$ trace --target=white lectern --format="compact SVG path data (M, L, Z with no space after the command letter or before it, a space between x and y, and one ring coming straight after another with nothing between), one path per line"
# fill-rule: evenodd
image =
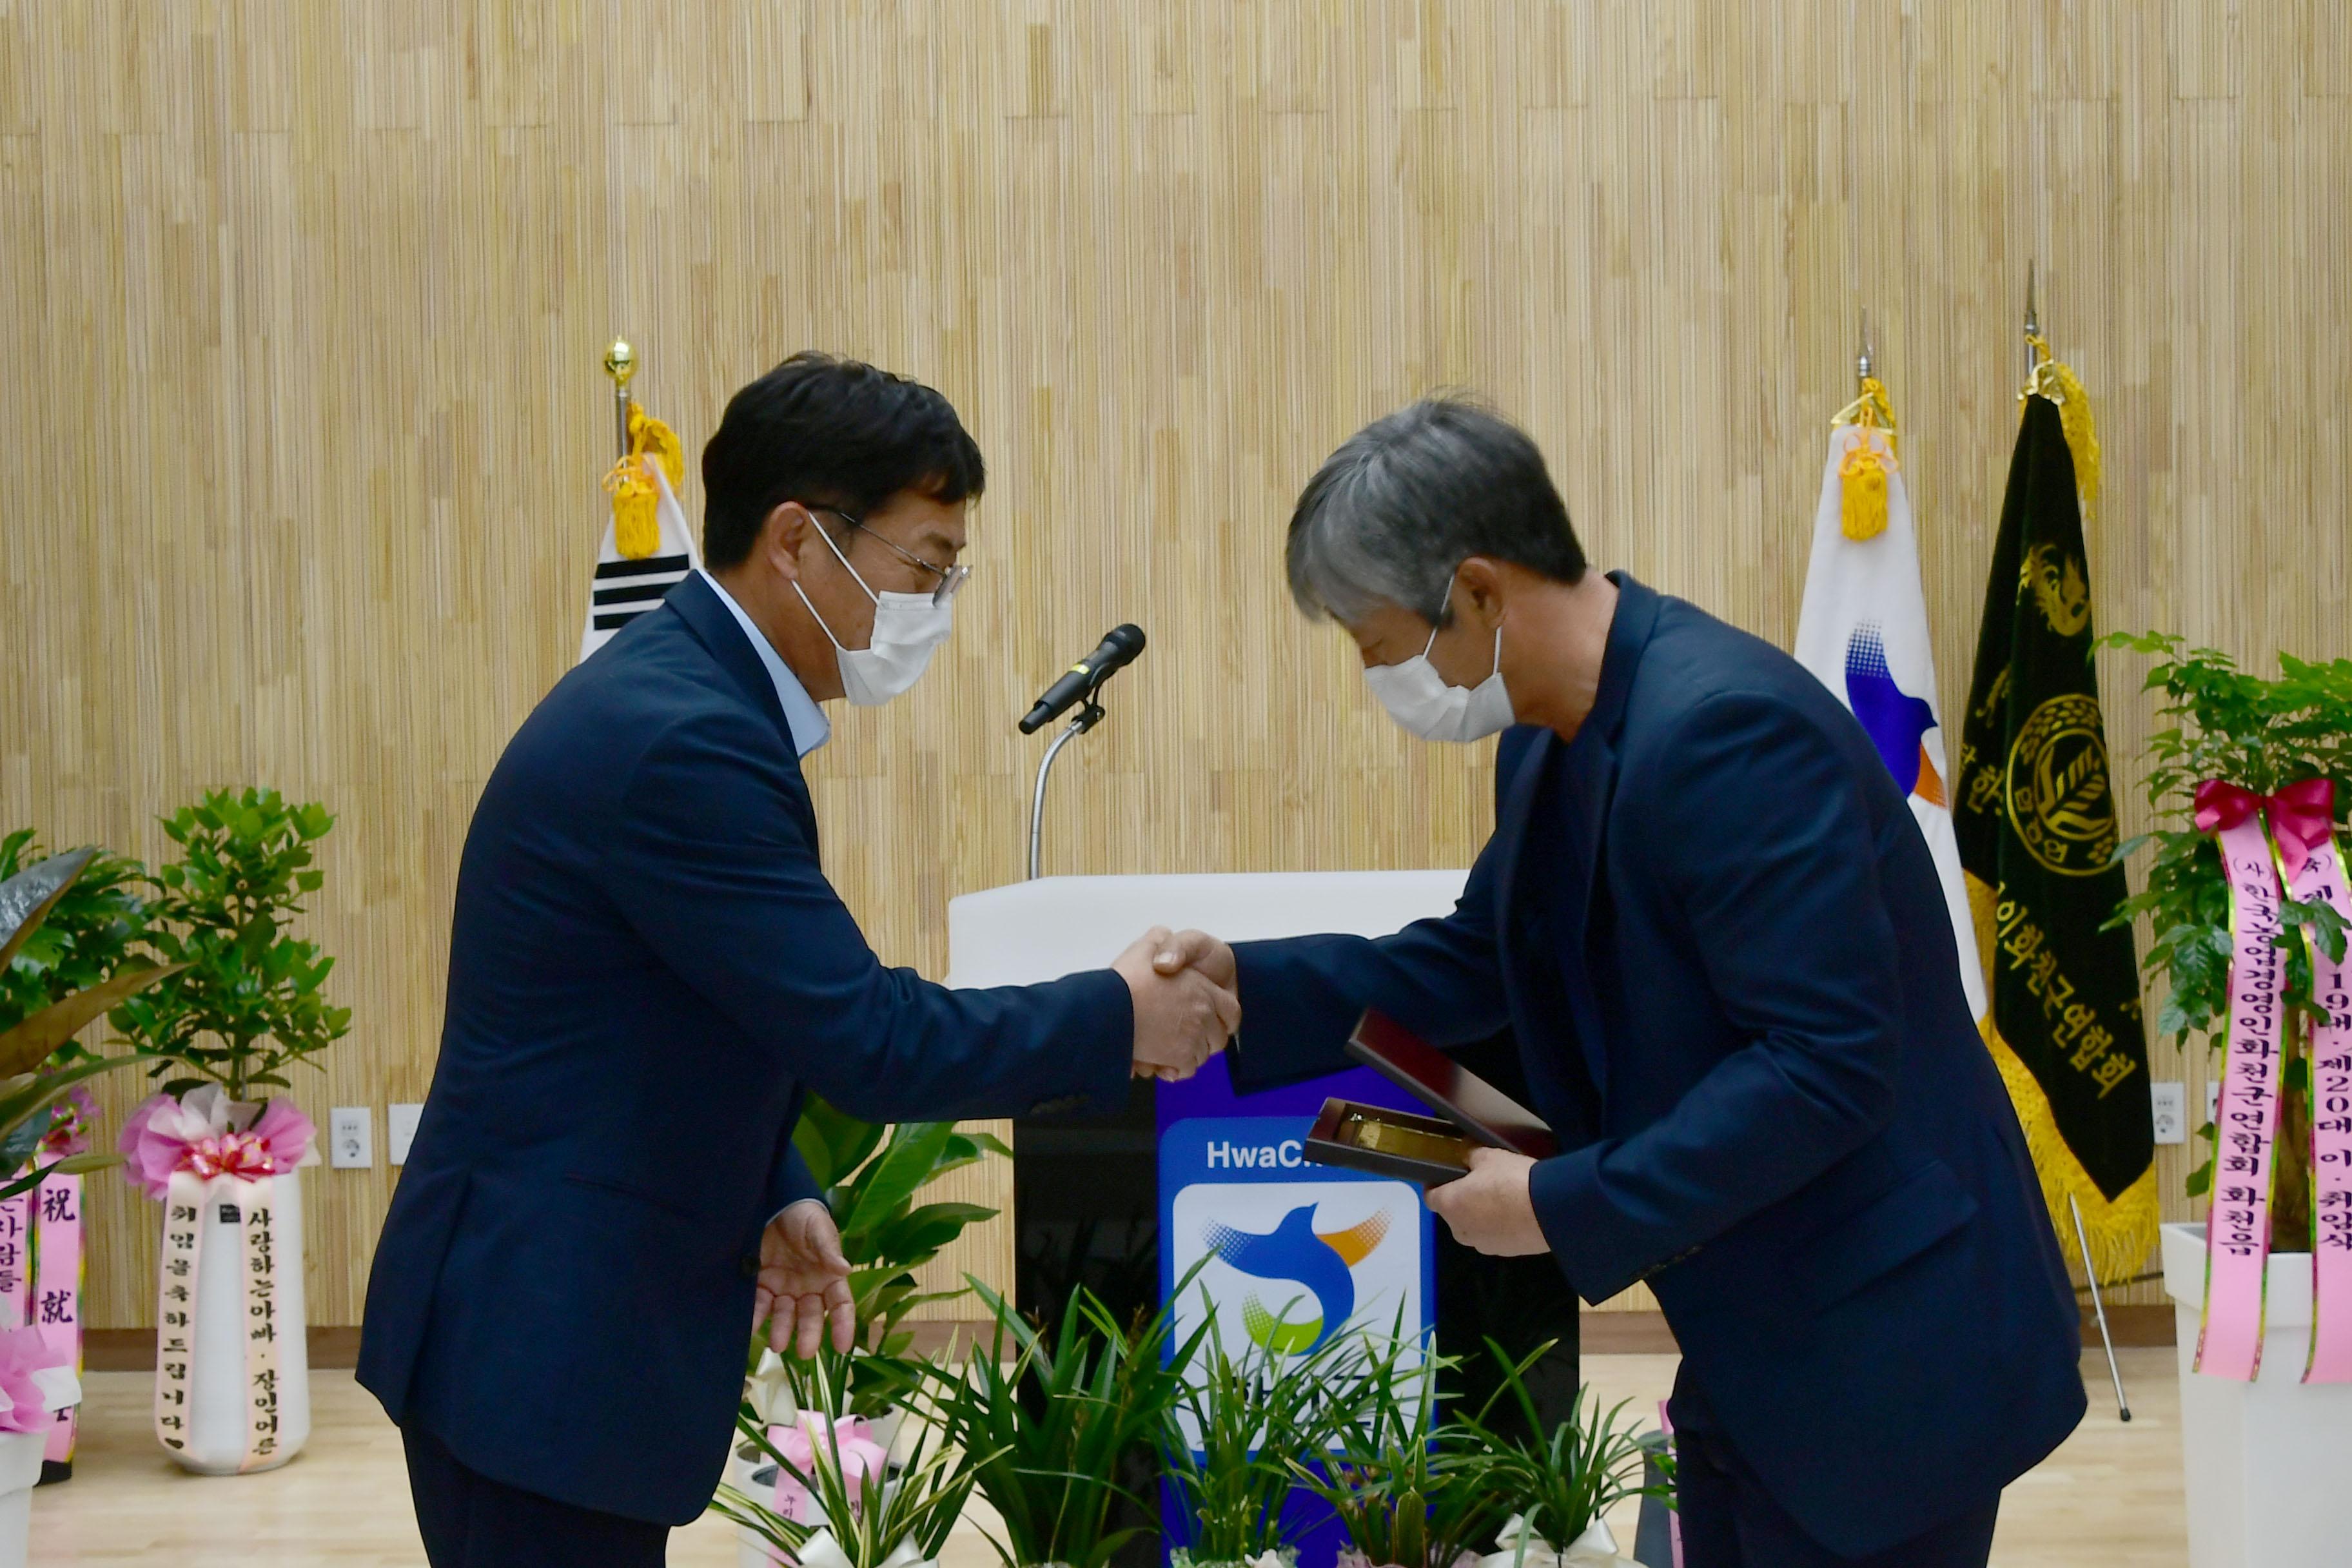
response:
M1466 870L1046 877L960 897L949 903L949 985L965 987L1034 983L1109 963L1131 941L1154 925L1199 929L1232 942L1332 931L1370 936L1388 935L1418 919L1450 912L1466 880Z

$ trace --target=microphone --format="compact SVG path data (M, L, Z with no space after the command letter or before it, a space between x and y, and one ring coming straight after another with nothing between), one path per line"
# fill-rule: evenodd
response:
M1133 624L1123 624L1112 629L1093 650L1048 687L1017 725L1023 734L1032 733L1084 699L1112 674L1134 659L1146 647L1145 634Z

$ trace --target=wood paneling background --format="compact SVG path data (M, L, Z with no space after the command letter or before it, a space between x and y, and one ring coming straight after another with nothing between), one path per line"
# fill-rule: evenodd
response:
M2091 556L2100 625L2173 627L2249 658L2352 653L2345 511L2352 30L2332 0L1677 0L1617 5L1490 0L0 0L0 484L7 658L0 666L0 817L158 858L153 815L211 784L268 782L339 810L314 923L358 1022L308 1106L419 1099L436 1051L453 872L473 800L505 740L573 652L611 440L600 349L618 331L641 347L641 393L698 448L731 389L800 346L848 352L935 382L963 409L993 466L957 637L917 694L882 713L849 712L814 767L830 865L885 957L941 972L946 899L1017 878L1034 742L1011 726L1039 683L1115 620L1140 619L1153 643L1057 795L1052 868L1076 872L1465 865L1488 826L1489 755L1408 742L1365 696L1342 638L1292 612L1277 566L1288 500L1321 456L1361 422L1434 386L1475 387L1536 432L1594 554L1784 644L1792 634L1827 417L1849 395L1857 310L1868 305L1904 426L1948 715L1959 702L2015 417L2022 275L2041 258L2045 319L2097 400L2108 487ZM310 1179L313 1321L354 1322L388 1171ZM153 1212L101 1180L92 1321L149 1322ZM2111 741L2129 756L2148 727L2134 668L2107 666ZM966 1260L1004 1271L1000 1226Z

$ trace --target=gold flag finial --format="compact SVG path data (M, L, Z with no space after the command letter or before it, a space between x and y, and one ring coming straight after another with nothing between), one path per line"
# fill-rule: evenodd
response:
M625 388L637 369L635 351L625 339L615 338L606 350L603 361L604 368L618 388Z

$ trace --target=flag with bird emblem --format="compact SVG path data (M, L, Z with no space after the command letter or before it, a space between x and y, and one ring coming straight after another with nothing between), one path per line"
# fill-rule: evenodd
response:
M658 605L670 589L700 564L699 552L674 491L684 480L683 450L675 432L632 400L628 406L629 451L609 470L604 484L612 498L612 512L597 555L578 658L585 661L627 623Z
M1962 736L1954 805L1960 858L1993 1005L1988 1041L2018 1110L2063 1248L2080 1262L2074 1209L2078 1206L2097 1278L2114 1284L2137 1272L2157 1242L2158 1214L2146 1045L2133 931L2108 922L2127 892L2095 669L2084 525L2097 505L2100 457L2088 399L2080 383L2040 339L2006 487Z
M1831 434L1794 651L1795 657L1853 710L1906 799L1931 851L1951 919L1963 990L1981 1031L1988 1015L1987 994L1956 840L1915 521L1900 463L1893 412L1883 384L1871 377L1861 397L1837 418Z

